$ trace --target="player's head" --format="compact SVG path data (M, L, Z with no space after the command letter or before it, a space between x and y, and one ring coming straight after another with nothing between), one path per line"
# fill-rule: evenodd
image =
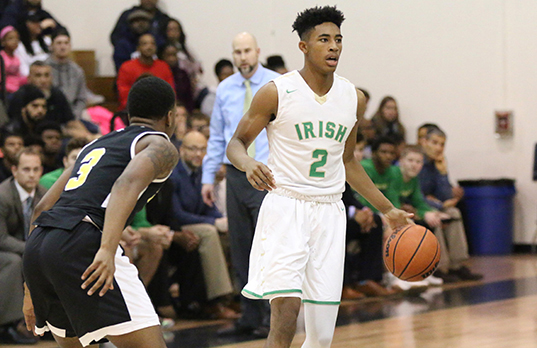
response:
M235 36L233 40L232 47L233 51L232 54L235 66L239 69L239 71L244 78L248 79L254 75L257 69L259 60L260 49L255 38L251 33L243 32Z
M175 129L175 93L172 87L165 81L157 77L152 76L148 76L139 80L134 84L129 92L127 106L129 120L134 118L150 120L154 124L161 122L165 129L164 131L171 137Z
M293 25L293 31L297 31L300 38L299 49L305 54L306 65L311 65L322 72L327 73L335 71L342 48L342 36L340 30L341 24L345 19L343 13L334 6L326 6L307 9L299 13Z
M423 166L424 159L424 155L423 151L421 147L417 145L408 145L402 150L399 162L399 166L403 175L409 178L413 178L417 176L420 172Z

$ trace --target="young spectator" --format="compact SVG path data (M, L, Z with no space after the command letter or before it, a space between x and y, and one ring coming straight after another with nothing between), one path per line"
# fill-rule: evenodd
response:
M9 5L7 5L0 20L0 29L10 25L18 29L22 26L24 26L24 21L29 16L35 15L39 20L40 26L45 34L48 35L57 28L63 28L63 26L48 12L42 8L42 0L12 0Z
M385 96L382 100L377 111L371 119L376 131L376 136L392 136L398 134L405 140L405 129L399 119L399 116L397 104L394 98L390 96Z
M65 169L68 168L75 163L77 156L80 151L89 141L85 138L73 138L67 143L66 148L65 155L62 160L63 167L57 169L48 173L44 174L39 181L40 185L48 189L57 181Z
M376 138L376 133L375 128L371 120L364 118L360 123L358 127L358 132L362 134L365 140L366 144L364 150L363 159L370 159L372 156L372 152L371 148Z
M280 55L274 55L267 57L266 66L267 68L276 72L280 74L284 74L288 72L288 70L286 66L282 56Z
M397 168L392 165L395 158L395 143L390 137L381 137L373 143L372 150L372 159L365 159L361 161L362 166L375 185L396 208L400 206L399 198L396 186ZM360 197L360 202L371 209L375 212L379 212L369 202L362 197Z
M179 151L183 138L187 131L187 120L189 116L188 110L186 108L182 103L176 101L176 130L171 138L172 143L176 146L177 150Z
M168 23L169 16L157 7L158 0L140 0L140 5L136 6L124 11L120 16L112 32L110 37L112 45L115 46L121 38L123 38L128 35L129 29L129 15L138 10L142 10L147 12L151 15L149 32L156 38L157 43L161 44L165 42L165 36L162 32L162 28L165 28L167 21Z
M51 66L52 70L52 82L53 86L59 88L63 93L69 102L72 110L76 118L80 119L83 111L86 107L86 101L88 97L88 93L85 76L84 72L80 66L70 59L71 50L71 41L69 33L66 30L62 29L54 32L51 38L52 42L51 47L51 56L45 62Z
M436 235L441 247L441 260L435 275L446 280L453 281L453 277L457 277L461 280L479 280L483 276L479 274L473 273L464 264L469 258L467 241L460 211L456 206L465 194L461 187L453 187L449 181L446 163L444 157L444 148L446 140L446 134L439 128L432 127L428 130L426 140L424 144L424 150L426 155L423 168L419 175L421 188L429 205L447 214L452 220L440 231L444 233Z
M168 64L172 72L175 84L177 100L181 102L186 107L189 112L192 112L194 108L193 87L188 74L185 70L180 68L178 58L178 50L173 44L166 44L159 57Z
M51 42L49 37L44 35L41 23L42 18L36 14L32 14L27 17L24 24L17 28L20 34L20 42L17 49L15 51L15 55L20 59L20 71L23 76L28 76L31 64L37 61L43 61L47 59L49 55L49 46Z
M187 132L194 131L200 132L202 134L208 139L210 135L210 117L198 111L194 111L187 119Z
M52 122L43 122L37 126L36 131L38 133L43 144L43 155L42 159L43 167L43 174L45 174L55 170L62 166L62 160L60 154L62 146L62 131L59 124Z
M220 318L238 318L237 313L230 309L223 306L222 297L231 294L233 290L220 240L219 233L228 233L227 219L213 206L209 206L204 203L201 194L201 165L207 149L207 138L202 134L196 131L191 131L185 135L180 150L181 159L174 170L170 178L175 187L172 207L175 218L183 230L193 231L198 240L198 250L200 254L207 291L207 299Z
M14 114L10 122L5 127L6 131L22 135L25 143L33 142L38 136L36 126L45 118L47 111L47 101L43 92L35 86L31 85L24 85L15 95L22 106L18 114Z
M52 86L52 70L51 66L41 61L35 61L30 68L30 74L28 78L28 84L20 88L13 96L8 109L8 114L11 120L18 115L23 105L21 101L26 89L31 85L39 88L46 98L47 104L47 111L45 117L47 121L57 122L61 125L65 125L69 122L74 120L74 116L72 112L71 107L64 94L59 88Z
M381 218L368 207L364 207L356 197L355 193L347 182L342 199L348 213L346 236L346 249L344 271L344 284L342 298L350 300L363 298L365 296L388 296L396 293L399 289L388 289L379 284L383 280L384 267L382 258L383 226ZM363 158L363 150L365 143L362 135L358 133L354 154L360 162Z
M117 73L123 63L133 58L133 56L136 52L140 36L149 32L151 27L152 16L147 11L139 9L131 12L127 18L128 28L127 26L128 31L114 44L114 49L113 58Z
M4 59L6 78L6 92L9 100L10 95L17 91L22 85L26 83L26 77L22 76L20 72L20 60L14 53L20 43L18 31L12 26L7 26L0 31L0 38L3 49L0 53Z
M201 76L203 72L201 64L190 49L187 47L186 40L186 36L181 24L177 19L170 18L167 23L166 28L166 41L167 43L175 46L178 50L178 55L179 67L187 72L193 87L195 96L202 88L200 85L201 80Z
M427 138L427 133L430 128L440 128L435 124L429 123L425 123L418 128L417 135L417 144L423 148L425 142Z
M214 71L216 76L219 83L228 77L234 74L234 67L231 61L225 59L221 59L215 64ZM207 93L205 97L201 101L200 108L201 112L207 115L212 115L214 105L216 96L216 87L209 86L211 87L207 87Z
M119 96L119 109L122 110L126 108L128 94L132 86L142 74L149 74L161 78L170 84L175 90L173 76L170 68L166 62L153 58L156 53L156 45L154 37L150 34L144 34L139 38L137 51L141 54L139 58L130 60L124 63L119 70L117 81L117 85Z
M3 156L0 160L0 183L6 179L12 176L11 168L15 162L17 153L23 148L24 144L23 138L21 135L4 131L3 131L1 135L0 142L0 149Z

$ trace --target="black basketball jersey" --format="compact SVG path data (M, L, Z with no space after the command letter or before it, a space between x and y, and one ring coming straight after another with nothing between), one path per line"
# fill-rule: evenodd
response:
M82 149L79 154L70 177L59 199L52 209L44 212L36 219L35 224L40 226L60 228L69 230L75 227L86 215L102 230L104 225L105 212L109 201L111 190L115 182L135 155L135 148L137 141L146 135L153 134L161 135L169 139L165 133L155 131L143 126L130 126L124 129L110 133L92 142ZM158 191L167 178L154 180L141 194L133 211L127 221L126 226L130 225L135 214L140 211L143 207Z

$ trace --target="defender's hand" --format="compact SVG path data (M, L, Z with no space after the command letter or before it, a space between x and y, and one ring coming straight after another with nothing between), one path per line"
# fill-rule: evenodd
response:
M212 184L204 184L203 183L201 192L202 196L203 202L209 206L212 207L215 200L214 189L214 185Z
M26 284L24 284L24 291L23 312L27 330L33 333L34 337L38 335L35 331L36 320L35 316L33 303L31 297L29 290ZM39 335L42 336L43 334Z
M93 285L87 293L90 296L98 290L102 286L99 296L103 297L108 290L113 290L113 282L115 270L115 266L114 259L115 253L104 249L99 249L92 263L83 274L81 278L84 282L81 286L82 289L86 289L90 284L95 283Z

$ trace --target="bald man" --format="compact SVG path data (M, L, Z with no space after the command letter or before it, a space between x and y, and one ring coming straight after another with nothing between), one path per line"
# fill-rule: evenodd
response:
M249 256L259 209L266 192L256 190L249 183L244 173L236 169L225 155L225 150L243 115L248 110L252 98L261 87L280 75L263 67L259 62L260 49L253 34L243 32L234 37L232 44L232 56L238 71L219 84L210 124L210 135L206 156L203 163L202 194L204 202L209 205L214 204L214 185L215 175L222 163L226 164L227 170L227 204L231 257L238 285L241 289L246 285L248 278ZM264 301L254 301L241 296L241 304L242 316L234 326L218 332L222 335L254 335L258 337L268 336L269 316L269 305ZM258 161L267 164L269 148L265 130L263 130L249 150L249 154Z

